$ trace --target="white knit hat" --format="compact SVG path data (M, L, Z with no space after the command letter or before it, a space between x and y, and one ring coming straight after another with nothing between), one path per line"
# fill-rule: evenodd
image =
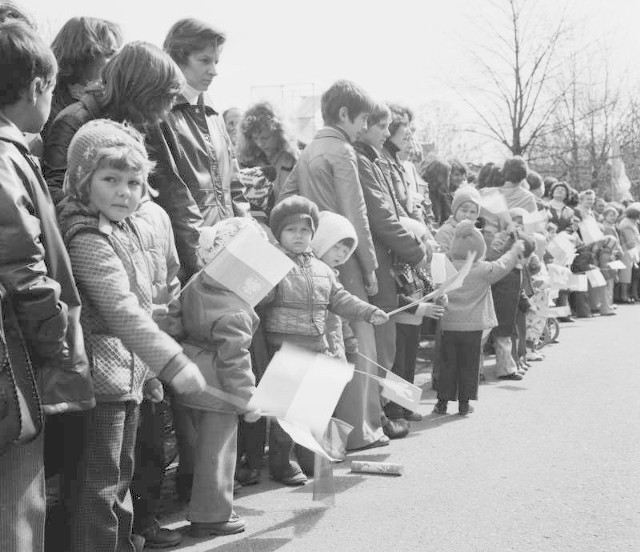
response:
M339 242L345 239L351 239L353 244L345 260L349 259L357 247L358 243L356 232L354 227L348 219L338 214L328 211L321 211L319 214L319 222L317 230L312 240L311 245L313 252L317 258L321 258L335 245Z

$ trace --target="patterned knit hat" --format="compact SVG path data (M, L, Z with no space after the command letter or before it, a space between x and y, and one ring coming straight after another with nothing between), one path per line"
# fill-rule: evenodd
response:
M344 261L349 259L357 247L358 241L355 229L349 220L343 216L329 211L321 211L319 214L319 222L317 230L312 241L311 246L315 256L320 259L323 256L335 245L339 242L345 239L349 239L353 242L350 250Z
M486 246L484 238L478 229L476 229L472 221L464 220L456 225L454 236L449 252L450 259L466 259L468 252L476 252L475 261L482 259L486 253Z
M98 119L89 122L82 126L74 136L70 143L67 155L67 169L64 186L66 193L81 199L87 190L83 190L86 177L93 173L111 148L125 148L129 150L127 162L148 174L153 166L148 157L141 134L131 127L111 120L103 119ZM147 186L145 177L145 192Z
M466 202L472 202L477 206L479 212L480 204L480 195L476 188L470 185L464 185L456 190L453 197L451 207L451 212L454 217L457 211L462 204Z
M276 205L271 212L270 217L270 227L276 239L280 240L280 235L285 226L295 221L306 220L311 228L312 234L315 234L317 228L319 223L319 212L315 203L301 196L293 195L285 199Z
M250 226L257 230L261 237L267 241L267 237L265 233L258 223L250 217L233 217L220 221L211 227L203 227L200 232L198 255L203 264L206 265L213 260L217 253L221 250L242 230Z

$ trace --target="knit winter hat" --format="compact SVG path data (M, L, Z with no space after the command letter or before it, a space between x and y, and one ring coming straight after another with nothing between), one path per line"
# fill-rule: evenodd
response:
M451 207L451 212L454 217L459 207L466 202L473 202L478 208L478 213L480 208L480 195L476 188L470 185L464 185L457 189L453 196Z
M628 205L625 211L625 216L631 218L636 218L640 217L640 202L632 202L632 203Z
M211 227L203 227L200 232L199 241L198 255L203 264L205 265L212 261L219 251L223 249L240 231L250 226L257 230L261 237L267 240L266 234L257 222L253 219L249 217L234 217L220 221Z
M615 214L617 218L618 215L619 217L619 212L617 208L615 206L611 205L607 205L604 209L602 213L602 216L604 216L610 212Z
M341 215L328 211L321 211L319 214L319 223L311 244L314 255L319 259L323 256L335 245L339 242L345 239L352 239L352 245L345 261L349 259L357 247L358 242L356 232L354 227L348 219Z
M87 177L93 173L104 158L111 157L120 165L133 168L144 173L145 193L147 189L146 177L154 165L149 159L143 141L142 135L132 127L106 119L98 119L89 122L82 126L73 137L69 146L67 156L67 169L64 186L65 192L83 201L88 194L88 187L85 187Z
M285 199L276 205L271 212L270 217L270 227L276 239L280 240L280 235L285 226L295 221L306 220L311 228L312 234L315 234L319 221L319 214L318 209L315 203L301 196L294 195Z
M454 237L449 252L450 259L466 259L468 252L476 252L475 262L481 259L486 255L486 245L483 237L479 230L475 228L474 223L467 220L458 223L455 228Z

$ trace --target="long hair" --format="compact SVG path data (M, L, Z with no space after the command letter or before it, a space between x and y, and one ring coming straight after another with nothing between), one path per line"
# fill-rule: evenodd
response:
M425 166L422 172L421 176L429 185L429 190L435 192L436 190L441 193L445 193L448 191L449 183L449 178L451 170L451 165L442 159L434 159Z
M239 161L243 166L250 167L267 164L268 161L261 149L257 146L252 138L254 134L267 130L273 133L277 136L279 143L278 151L285 150L297 160L300 153L295 139L282 118L277 115L272 105L266 102L262 102L250 107L245 113L240 124L237 145L237 154Z
M51 47L58 62L59 69L58 78L58 86L74 84L85 84L92 73L92 67L100 57L110 58L119 50L123 42L123 37L119 25L106 20L90 17L73 17L64 24L52 42Z
M210 46L218 48L224 44L226 37L224 33L201 20L193 18L186 18L176 22L169 31L164 41L163 48L180 67L186 65L189 57L192 53L200 51Z
M185 82L183 74L172 58L159 48L146 42L138 41L126 44L119 53L114 56L105 67L103 74L104 88L99 99L109 116L115 120L122 121L126 120L136 123L152 123L162 118L171 107L174 100L181 91Z

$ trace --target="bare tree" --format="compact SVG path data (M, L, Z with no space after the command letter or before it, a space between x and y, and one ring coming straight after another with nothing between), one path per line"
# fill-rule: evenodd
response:
M543 12L537 0L493 0L479 4L484 8L477 28L479 38L471 51L479 75L468 76L467 80L472 79L474 84L463 97L482 122L476 131L501 143L515 155L523 155L543 136L549 125L550 119L562 98L562 94L550 85L558 75L563 61L561 52L570 29L564 13L554 19L543 17Z

